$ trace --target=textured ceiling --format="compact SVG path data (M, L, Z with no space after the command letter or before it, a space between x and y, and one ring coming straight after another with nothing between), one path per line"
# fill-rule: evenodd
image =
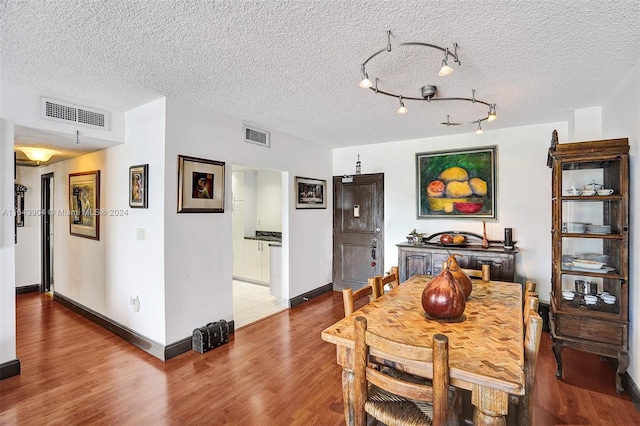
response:
M487 115L485 105L454 102L406 102L409 114L397 115L398 100L358 88L361 63L387 43L386 30L392 30L392 51L376 57L366 66L370 76L380 77L380 89L397 90L405 96L418 96L421 85L436 84L440 96L470 97L473 88L477 98L497 104L498 121L483 124L484 130L569 119L573 110L601 105L609 93L640 59L640 3L636 0L604 1L567 0L543 1L367 1L361 0L323 1L201 1L129 0L79 1L0 1L1 78L63 99L71 98L104 108L124 111L163 96L177 98L263 127L333 147L428 137L473 131L476 126L442 126L440 121L471 121ZM461 63L449 77L436 76L444 54L433 49L401 47L397 44L410 41L425 42L447 47L458 42Z

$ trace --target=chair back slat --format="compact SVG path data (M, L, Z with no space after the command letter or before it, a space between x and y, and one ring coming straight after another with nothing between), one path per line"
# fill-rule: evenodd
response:
M358 302L365 297L369 297L367 303L374 300L374 287L370 285L361 288L354 291L353 289L349 288L343 290L343 304L344 308L345 316L347 316L353 313Z
M397 265L390 268L390 272L381 278L381 295L384 294L384 287L387 286L391 289L396 288L400 284L399 279L399 274Z
M465 272L469 277L476 278L480 278L484 282L490 281L490 265L486 264L482 264L480 270L464 268L460 269Z

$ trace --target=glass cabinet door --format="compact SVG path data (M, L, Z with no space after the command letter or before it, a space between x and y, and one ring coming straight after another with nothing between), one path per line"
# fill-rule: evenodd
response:
M596 313L620 315L620 302L627 299L623 294L624 288L621 273L623 256L621 252L622 242L622 229L625 225L622 204L623 198L620 193L620 161L605 161L563 162L561 172L562 192L559 196L561 209L560 215L561 231L559 239L561 259L558 301L561 309L568 311L575 309Z

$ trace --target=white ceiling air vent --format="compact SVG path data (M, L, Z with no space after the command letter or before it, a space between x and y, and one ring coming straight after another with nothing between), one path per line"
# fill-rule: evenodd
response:
M72 123L94 128L99 128L105 130L109 130L110 126L110 116L108 112L92 108L77 105L43 97L41 99L41 118L69 124Z
M254 127L250 127L245 125L243 129L243 135L244 141L266 147L270 147L270 135L268 131L261 130Z

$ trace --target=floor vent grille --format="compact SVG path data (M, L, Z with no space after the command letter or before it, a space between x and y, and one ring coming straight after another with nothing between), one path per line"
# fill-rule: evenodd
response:
M109 119L110 117L108 112L63 102L43 97L41 101L41 118L66 123L74 123L90 127L97 127L105 130L109 130Z

